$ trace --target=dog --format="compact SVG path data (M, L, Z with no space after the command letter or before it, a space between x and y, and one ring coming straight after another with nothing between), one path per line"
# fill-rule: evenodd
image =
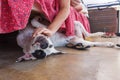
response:
M85 38L86 37L91 37L98 36L102 36L106 33L102 32L90 33L88 33L85 29L83 25L78 21L74 21L75 31L75 36L69 37L65 36L63 33L57 32L51 37L49 38L42 34L40 34L34 38L32 38L32 35L35 29L39 27L42 27L47 28L47 26L38 21L42 18L38 16L34 17L31 21L31 23L29 23L25 29L20 31L17 37L17 42L20 47L23 48L23 52L26 54L19 58L18 58L17 62L19 62L23 60L29 60L33 59L31 60L38 59L36 58L42 59L49 55L54 54L62 53L62 52L55 49L55 47L60 46L65 46L65 45L70 43L74 45L82 44L83 47L93 46L106 47L115 47L115 44L111 42L94 42L88 41L83 38L83 34ZM76 40L73 40L73 38L76 38Z

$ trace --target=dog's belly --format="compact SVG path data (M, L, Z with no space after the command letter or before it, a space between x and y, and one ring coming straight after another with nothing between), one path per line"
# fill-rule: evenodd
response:
M50 38L50 39L55 47L64 46L68 43L67 40L68 39L67 36L64 35L64 34L57 32Z

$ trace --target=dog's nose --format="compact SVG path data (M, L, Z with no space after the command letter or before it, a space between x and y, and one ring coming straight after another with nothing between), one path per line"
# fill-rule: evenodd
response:
M32 54L33 56L38 59L42 59L46 57L46 53L44 51L40 50L37 50L33 53Z

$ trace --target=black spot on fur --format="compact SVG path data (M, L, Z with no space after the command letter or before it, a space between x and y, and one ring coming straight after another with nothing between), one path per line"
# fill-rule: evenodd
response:
M116 46L120 47L120 44L116 44Z
M54 45L49 45L49 48L52 48L53 46Z
M37 37L37 38L35 42L35 43L38 42L40 43L40 47L43 49L46 49L47 48L49 44L45 37L41 36Z
M38 59L42 59L46 57L46 53L44 51L40 50L37 50L33 53L32 54L33 56Z

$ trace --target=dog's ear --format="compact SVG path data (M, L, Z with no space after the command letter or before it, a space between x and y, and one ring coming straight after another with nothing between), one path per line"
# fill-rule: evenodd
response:
M50 55L60 55L66 53L64 52L58 51L60 52L54 52Z

